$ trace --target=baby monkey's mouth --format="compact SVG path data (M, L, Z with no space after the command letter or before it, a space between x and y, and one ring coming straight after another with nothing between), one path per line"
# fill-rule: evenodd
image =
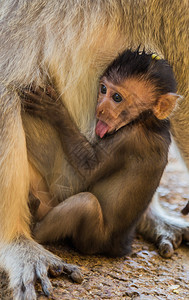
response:
M100 120L97 121L99 122L97 122L95 131L97 135L101 138L102 138L106 135L104 134L107 134L110 128L108 124Z
M138 115L133 118L128 118L127 122L125 119L123 123L123 120L122 120L115 122L113 126L108 125L107 123L99 119L97 122L95 131L97 135L101 138L108 134L109 135L113 134L121 128L127 126L132 126L139 123L139 122L142 123L151 116L153 115L153 111L148 109L142 112Z
M97 119L96 130L95 128L96 135L102 138L107 134L112 134L119 130L122 127L126 125L130 122L130 118L129 118L128 114L121 114L115 118L111 117L113 116L106 115L100 116L101 117Z
M114 124L114 126L110 126L105 122L101 120L98 120L97 122L95 131L97 136L100 136L98 137L102 138L106 135L108 134L112 134L118 130L122 127L120 122L120 124Z

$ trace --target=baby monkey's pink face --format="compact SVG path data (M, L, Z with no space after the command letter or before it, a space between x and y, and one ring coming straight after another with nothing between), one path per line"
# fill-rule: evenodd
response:
M141 78L133 77L124 80L118 85L114 84L105 77L103 77L100 82L99 89L98 99L96 111L96 116L98 120L96 127L96 134L102 138L108 133L112 133L115 131L128 124L133 120L137 118L141 113L147 110L152 110L156 117L160 119L163 119L167 117L173 109L178 95L169 93L158 97L152 84Z
M143 111L151 108L153 103L155 99L150 86L145 86L145 83L135 78L130 78L123 81L120 85L116 85L111 82L104 76L100 82L99 89L98 101L96 111L96 116L98 120L96 127L96 134L102 138L106 133L111 133L126 125L136 118Z

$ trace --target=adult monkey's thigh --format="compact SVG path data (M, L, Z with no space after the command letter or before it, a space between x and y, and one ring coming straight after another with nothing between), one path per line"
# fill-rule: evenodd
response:
M1 135L0 142L0 154L1 152L0 161L0 204L1 202L0 217L1 226L0 237L2 242L6 243L10 241L18 234L29 236L29 227L28 223L29 217L29 210L27 204L27 200L29 188L29 176L25 137L20 112L20 102L18 97L15 93L7 91L7 89L0 84L0 131ZM6 215L9 210L9 219Z
M53 268L60 268L60 274L64 270L77 280L77 273L80 276L75 267L64 264L59 258L47 251L33 240L30 235L30 215L28 205L29 181L29 175L25 136L22 124L20 109L20 100L15 92L10 92L0 85L0 127L1 131L0 146L1 151L0 164L0 203L1 207L0 212L0 263L8 272L10 280L10 285L13 289L13 293L14 299L35 299L35 295L34 284L37 276L41 281L42 287L46 295L50 294L51 285L47 275L47 271L49 267Z

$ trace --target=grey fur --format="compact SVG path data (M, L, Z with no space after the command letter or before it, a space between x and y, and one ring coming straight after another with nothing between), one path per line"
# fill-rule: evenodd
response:
M165 57L173 66L178 82L178 92L186 97L172 117L172 130L176 141L188 166L189 164L189 139L188 120L189 116L188 101L189 89L188 80L189 76L188 51L189 5L187 0L180 1L174 0L151 0L147 1L109 0L76 0L49 1L45 0L2 0L0 6L0 91L1 95L0 106L0 203L1 207L0 214L1 229L0 238L1 242L0 261L9 273L11 286L14 290L14 299L37 299L33 286L34 273L29 271L34 268L38 274L42 271L46 279L46 286L49 285L44 269L50 264L54 264L54 257L50 256L43 248L30 239L30 216L27 201L30 182L29 165L37 170L55 201L59 198L63 200L84 190L85 184L66 160L58 138L53 128L47 123L20 114L20 103L16 90L34 83L44 85L49 80L55 82L57 89L75 122L79 128L92 142L94 138L95 112L98 79L107 65L124 49L130 47L136 48L139 44L154 52ZM177 221L175 225L163 218L153 210L149 209L145 217L142 227L151 228L150 224L156 225L151 238L157 240L159 235L167 236L173 235L170 241L171 247L174 243L175 227L179 229L180 236L189 228L189 224L185 223L186 229ZM21 281L25 281L26 291L22 290ZM153 214L155 223L151 223Z

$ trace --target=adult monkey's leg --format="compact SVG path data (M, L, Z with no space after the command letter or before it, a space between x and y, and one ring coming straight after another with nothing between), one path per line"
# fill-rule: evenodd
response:
M13 295L15 300L26 299L36 299L34 284L37 276L41 281L42 287L46 295L50 295L51 285L47 275L48 268L60 268L59 274L64 271L71 275L72 278L79 282L80 275L74 267L64 264L60 259L44 249L34 241L30 236L29 224L30 218L29 210L27 202L29 189L29 177L27 156L24 130L23 132L22 122L20 114L20 102L17 96L13 92L9 92L1 86L0 89L1 94L0 103L0 169L0 240L0 260L1 264L8 272L10 280L10 286L13 290Z
M140 222L138 226L138 230L144 237L149 239L156 243L156 244L159 249L160 254L164 257L171 257L174 251L174 249L178 248L182 241L182 238L189 241L189 222L184 219L184 218L176 216L175 217L170 215L167 210L163 209L163 208L159 202L158 194L157 191L153 198L152 202L149 207L145 213L142 217Z
M3 243L7 243L11 241L16 237L22 235L26 236L28 238L30 237L29 228L29 211L27 202L29 187L29 177L27 157L24 130L23 132L22 122L20 114L20 105L19 98L13 93L6 90L0 85L0 161L0 203L1 207L0 212L0 219L1 225L0 238Z

